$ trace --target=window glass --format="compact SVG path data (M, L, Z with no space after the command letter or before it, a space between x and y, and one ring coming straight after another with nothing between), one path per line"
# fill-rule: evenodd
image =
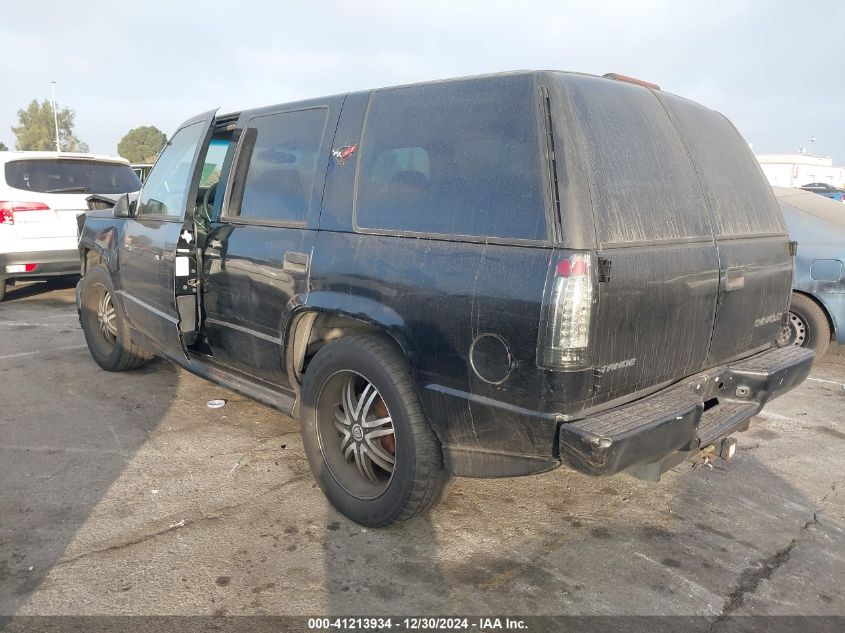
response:
M747 143L728 120L717 112L685 99L665 93L660 93L660 98L672 116L685 141L691 158L696 167L705 199L712 213L716 236L785 232L785 227L769 184Z
M318 164L318 157L326 116L326 109L312 109L257 117L251 120L245 134L251 153L241 202L229 214L246 219L301 222L307 220L308 208Z
M440 234L544 240L546 236L546 216L537 133L532 77L518 76L458 81L378 91L372 96L362 143L356 205L356 222L359 227Z
M389 185L394 178L401 172L418 172L427 179L431 176L430 164L428 154L423 147L405 147L380 152L377 157L370 176L371 181L385 185Z
M206 155L202 172L200 178L199 187L203 189L213 185L219 181L224 160L230 143L229 139L221 138L213 138L210 143Z
M600 78L568 74L560 76L570 97L574 111L574 125L580 126L583 143L581 152L591 179L592 204L595 210L597 235L601 244L656 240L710 237L712 232L695 171L680 137L662 105L651 91L641 87Z
M41 193L70 193L119 194L137 191L141 188L141 183L129 165L90 160L72 159L39 159L14 161L8 162L5 167L5 176L7 184L12 188Z
M191 168L197 147L207 127L201 122L197 122L179 130L166 146L144 184L138 203L138 214L174 217L180 217L184 209L191 179Z

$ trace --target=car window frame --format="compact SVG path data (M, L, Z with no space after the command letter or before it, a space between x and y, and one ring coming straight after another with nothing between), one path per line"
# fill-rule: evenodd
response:
M202 170L197 161L204 157L209 139L208 131L214 129L214 111L198 116L182 124L171 136L150 170L151 174L172 140L178 133L194 125L206 125L205 133L200 138L195 149L190 165L186 196L179 215L167 215L143 213L137 210L132 219L165 222L176 222L184 224L187 210L192 197L196 197L196 191L198 183L198 171ZM136 209L140 209L140 201L150 174L143 183L135 203ZM211 115L210 127L208 119Z
M327 103L323 103L266 111L262 110L243 113L242 119L238 121L238 138L227 178L224 198L216 220L220 223L239 225L305 229L309 226L316 207L314 189L318 184L325 181L326 167L322 162L331 115L331 106ZM242 203L252 153L246 158L244 154L251 122L256 119L284 114L290 114L312 110L322 110L325 115L317 155L318 164L308 194L306 213L304 220L274 220L263 218L245 218L229 214L236 204L239 210ZM236 191L239 179L244 179L243 185Z
M360 134L355 169L351 218L352 229L356 234L428 239L432 240L468 243L543 247L550 248L554 247L556 238L557 216L552 197L552 180L544 158L546 145L546 136L542 105L540 97L540 86L535 76L532 82L532 101L533 125L537 139L538 163L544 208L545 225L545 238L535 239L490 236L469 235L364 227L358 224L358 205L362 158L366 149L367 129L371 121L370 117L374 98L378 94L420 86L426 84L415 84L377 89L370 92ZM477 79L470 79L462 81L472 81Z

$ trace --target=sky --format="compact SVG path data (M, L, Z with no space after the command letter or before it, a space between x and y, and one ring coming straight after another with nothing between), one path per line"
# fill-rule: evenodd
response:
M93 152L115 154L119 139L132 128L152 124L170 135L185 118L219 107L228 111L358 90L434 79L527 68L568 70L597 74L616 72L641 78L726 114L759 153L791 153L807 145L815 155L833 156L836 164L845 164L845 3L840 0L785 1L777 0L629 0L484 2L310 0L297 2L141 0L137 2L0 0L0 141L13 148L17 112L34 98L46 99L55 80L58 106L76 110L76 134Z

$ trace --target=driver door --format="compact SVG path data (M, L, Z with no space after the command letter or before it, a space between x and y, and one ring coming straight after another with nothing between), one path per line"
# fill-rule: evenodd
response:
M201 168L215 121L215 112L211 111L188 120L181 125L165 147L143 186L132 217L127 219L119 259L121 295L127 316L133 327L153 340L162 352L172 357L185 356L185 347L198 325L196 244L193 217Z

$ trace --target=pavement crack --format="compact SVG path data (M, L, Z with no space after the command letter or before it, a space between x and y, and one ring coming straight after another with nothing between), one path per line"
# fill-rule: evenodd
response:
M194 522L184 519L182 521L168 526L167 528L144 534L123 542L105 547L81 553L71 558L61 560L54 566L57 567L73 563L81 559L94 555L113 551L133 546L144 542L159 536L185 527Z
M734 589L727 597L720 615L710 624L708 631L712 633L717 625L725 621L728 616L744 604L746 596L755 592L761 582L768 579L784 564L788 561L795 546L804 539L808 530L819 523L818 516L822 511L815 510L811 519L802 525L798 534L788 545L762 561L759 567L747 568L741 573Z
M165 528L149 532L145 532L134 537L114 544L83 552L75 556L58 561L54 567L58 567L70 564L91 556L116 551L137 545L171 532L214 519L218 519L230 511L248 504L259 498L311 476L310 471L296 475L270 487L258 494L233 504L219 507L211 510L197 511L184 514L182 519L175 523L171 523Z

